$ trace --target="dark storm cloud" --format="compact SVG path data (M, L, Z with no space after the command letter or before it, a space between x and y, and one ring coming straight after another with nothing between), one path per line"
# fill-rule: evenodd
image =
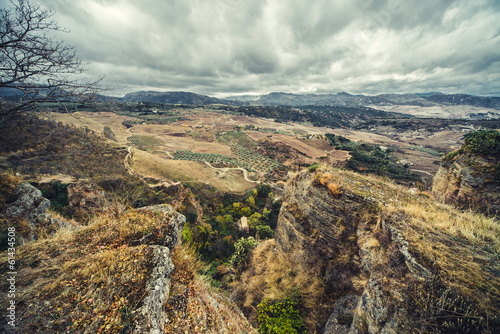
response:
M151 89L166 90L186 90L217 96L226 93L265 93L271 91L304 92L328 92L345 91L356 93L435 91L500 95L500 6L496 0L461 1L343 0L338 1L324 0L258 0L254 1L232 0L161 0L45 0L44 6L56 10L56 22L71 29L71 33L57 36L78 47L81 58L94 61L88 67L88 76L106 75L107 83L121 88L120 92Z

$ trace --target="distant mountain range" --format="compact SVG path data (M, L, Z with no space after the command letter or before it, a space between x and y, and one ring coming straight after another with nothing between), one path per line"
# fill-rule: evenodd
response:
M279 92L273 92L261 95L248 95L234 96L223 99L187 92L178 91L174 92L140 91L127 94L123 97L100 98L101 101L112 100L124 102L153 102L171 104L203 105L216 104L239 106L245 105L264 106L274 106L278 105L293 106L324 106L328 105L343 106L361 106L412 105L423 106L446 105L467 105L500 110L500 97L489 97L459 94L443 94L439 92L408 94L382 94L373 96L365 95L354 95L344 92L333 94L295 94ZM5 88L0 88L0 97L7 98L18 95L17 89Z
M227 97L227 100L239 101L245 104L256 105L283 105L294 106L317 105L365 106L372 105L407 105L432 106L437 104L466 105L489 108L500 110L500 97L487 97L458 94L443 94L438 92L430 93L406 94L382 94L374 96L362 95L353 95L343 92L335 94L294 94L278 92L274 92L268 94L256 96L247 96L249 95Z
M235 105L240 105L241 103L237 101L224 100L189 92L168 92L146 91L140 91L127 94L121 98L116 98L120 101L125 102L153 102L169 104L177 104L200 105L216 104Z

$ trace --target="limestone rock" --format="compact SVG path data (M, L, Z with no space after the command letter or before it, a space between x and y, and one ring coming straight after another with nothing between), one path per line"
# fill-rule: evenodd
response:
M6 209L6 213L14 217L21 217L25 218L30 222L36 220L40 215L44 215L46 211L50 205L50 201L42 196L41 191L33 186L27 183L21 183L15 193L17 199L10 207Z
M369 281L353 314L353 320L348 334L369 333L389 333L394 334L411 332L411 325L407 311L403 308L398 306L403 303L404 299L402 295L398 293L398 289L390 284L383 278L379 276L374 276Z
M160 334L163 330L163 326L167 318L167 314L163 309L163 305L168 298L171 284L171 275L174 270L174 266L171 259L169 248L162 246L151 246L153 249L153 258L152 262L153 268L150 280L147 284L146 290L148 294L142 303L142 307L134 311L134 316L137 319L133 327L132 333L142 334L143 333Z
M447 202L456 203L460 205L471 206L492 214L496 214L500 213L500 182L494 174L495 170L500 165L500 157L490 156L483 156L471 153L462 149L463 152L458 151L456 155L443 161L433 179L432 192L439 198Z
M4 217L8 219L20 220L24 220L28 223L29 230L19 236L23 242L37 239L37 235L44 235L51 234L61 228L72 226L65 222L57 219L51 218L51 215L46 213L46 210L50 207L50 202L47 198L43 197L41 191L28 183L24 182L19 185L12 195L14 201L9 204L2 215Z
M348 334L350 328L353 321L354 313L353 315L355 309L359 303L360 297L356 295L347 295L338 299L338 300L335 304L333 312L330 316L325 327L324 334Z
M309 173L300 173L289 181L285 189L275 237L277 250L294 265L322 278L326 289L331 295L330 300L327 296L322 302L332 303L333 309L325 327L325 333L406 333L410 327L407 320L410 316L405 309L400 307L405 299L405 285L401 282L411 282L432 277L432 273L418 262L409 251L407 242L390 221L375 223L367 219L377 200L370 196L361 196L356 192L345 189L342 194L332 194L327 186L315 181L315 177ZM366 285L361 286L355 282L366 280ZM395 221L401 217L392 217Z
M152 206L144 207L137 209L138 210L147 211L162 214L169 218L165 221L166 225L164 228L166 229L162 234L162 240L155 243L167 247L171 250L177 245L181 243L182 235L182 230L186 221L186 217L174 210L174 208L170 205L156 205ZM153 233L144 236L139 243L148 243L144 241L153 238Z

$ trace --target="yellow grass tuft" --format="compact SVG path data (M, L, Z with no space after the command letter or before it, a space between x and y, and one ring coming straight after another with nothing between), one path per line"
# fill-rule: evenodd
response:
M343 191L339 183L335 182L335 178L332 174L328 173L319 173L314 176L313 177L313 183L318 183L327 188L332 196L336 198L340 196L343 192Z

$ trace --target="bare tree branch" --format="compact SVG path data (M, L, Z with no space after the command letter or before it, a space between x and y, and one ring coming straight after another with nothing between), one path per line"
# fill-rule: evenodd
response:
M75 48L51 37L50 33L55 31L68 32L52 21L53 11L42 9L39 5L31 3L25 0L11 0L12 7L0 9L0 88L12 88L22 92L16 104L0 101L0 116L25 110L37 101L81 101L93 99L99 91L103 90L99 85L102 78L95 81L89 81L85 79L75 79L76 75L84 72L82 60L77 56Z

